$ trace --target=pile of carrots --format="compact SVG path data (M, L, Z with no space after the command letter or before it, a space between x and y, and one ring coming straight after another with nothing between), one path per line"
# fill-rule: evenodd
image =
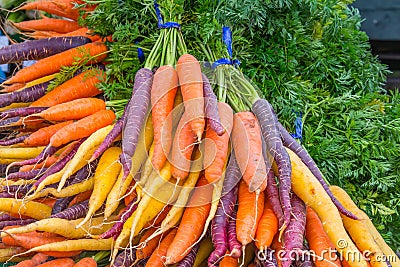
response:
M0 64L35 59L36 64L20 70L4 82L0 102L0 229L0 262L20 262L15 266L98 266L98 260L84 255L85 251L107 251L109 266L284 266L349 266L353 267L400 266L399 259L378 232L367 215L357 207L346 192L339 187L328 185L311 157L280 123L271 105L244 82L248 95L232 91L240 100L252 95L243 110L232 109L233 103L218 98L197 59L186 51L181 37L179 47L168 47L177 57L167 60L156 61L159 45L154 47L143 68L137 70L132 96L119 119L107 104L98 85L105 80L108 48L104 42L76 23L79 13L69 0L31 2L21 6L22 10L39 10L69 19L45 18L13 25L35 39L0 49ZM81 66L65 81L51 87L62 67ZM160 42L169 43L165 36L179 36L179 29L164 29L171 35L160 35ZM230 70L240 77L240 71L232 66Z

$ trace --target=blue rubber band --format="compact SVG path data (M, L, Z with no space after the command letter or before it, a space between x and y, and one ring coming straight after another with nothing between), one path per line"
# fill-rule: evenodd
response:
M138 47L137 49L137 53L139 61L141 64L144 63L145 59L145 56L142 48ZM135 44L139 44L139 40L135 40L134 42Z
M240 65L240 61L236 59L229 59L232 58L232 33L230 27L226 26L225 25L222 29L222 40L224 43L226 47L230 58L222 58L217 60L212 64L212 68L214 69L219 66L222 65L232 65L236 67L238 67Z
M160 8L159 10L159 5L156 0L154 0L154 6L158 22L158 28L162 29L166 29L173 28L180 29L181 27L181 25L179 23L175 22L166 22L164 23L161 13Z
M295 133L291 134L293 138L297 139L301 139L299 140L302 141L302 132L303 128L302 117L302 113L300 112L294 112L298 115L297 116L294 123L295 125Z

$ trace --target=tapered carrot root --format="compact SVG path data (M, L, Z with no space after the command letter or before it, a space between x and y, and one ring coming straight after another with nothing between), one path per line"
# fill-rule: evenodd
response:
M257 193L253 192L249 192L248 188L245 182L242 180L239 185L238 202L238 208L236 224L236 232L238 241L244 246L250 243L254 240L258 224L263 212L264 204L264 194L265 193L261 192L257 200Z
M177 232L174 239L170 245L167 252L165 263L170 264L176 263L180 261L191 251L186 248L191 247L198 239L201 235L211 207L212 190L210 190L210 186L207 186L207 181L203 175L199 180L195 190L184 213Z
M174 106L174 101L178 85L178 77L177 73L173 67L166 65L157 69L157 70L154 76L151 92L152 117L154 130L154 157L151 159L153 166L156 170L160 170L165 163L171 149L172 143L172 115L171 113Z
M105 79L105 74L103 71L95 69L91 69L80 74L74 77L62 84L58 86L40 98L33 102L30 106L33 107L51 107L60 104L83 98L87 98L95 96L101 93L97 86L101 82Z
M47 19L29 20L11 24L22 31L53 31L59 33L66 33L77 30L81 27L80 26L77 22L61 19L45 18Z
M221 119L221 123L224 129L224 134L220 135L214 131L211 127L211 125L207 127L206 131L205 146L204 148L206 152L204 156L205 176L208 182L211 183L215 182L221 179L228 154L229 147L230 135L233 125L233 112L229 105L228 105L219 101L218 106L219 112Z
M236 159L243 176L243 179L248 186L250 191L253 192L257 190L262 191L266 188L267 175L262 150L261 130L257 120L253 113L246 111L234 114L234 123L232 133L232 140Z
M203 85L202 74L199 62L197 60L195 57L189 54L183 54L178 60L176 69L177 69L178 76L185 107L185 111L188 115L188 118L190 122L190 126L196 137L198 142L201 140L205 125L204 110Z

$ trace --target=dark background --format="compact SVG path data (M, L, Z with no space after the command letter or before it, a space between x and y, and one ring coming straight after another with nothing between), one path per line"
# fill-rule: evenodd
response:
M356 8L357 8L364 19L361 25L361 29L366 32L370 39L372 53L378 56L382 63L386 64L392 72L387 79L386 88L391 89L400 88L400 0L385 0L381 1L373 0L357 0L351 5Z

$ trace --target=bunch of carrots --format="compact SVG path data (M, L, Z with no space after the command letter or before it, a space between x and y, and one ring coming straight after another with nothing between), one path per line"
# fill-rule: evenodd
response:
M177 27L160 29L159 38L149 54L143 67L137 71L132 95L121 117L117 118L114 111L108 107L98 85L104 80L108 48L100 38L96 39L76 23L79 13L69 0L30 2L19 8L26 10L34 9L70 19L49 23L50 18L13 25L37 39L0 49L0 64L33 59L38 61L34 65L20 70L4 82L0 102L0 173L1 177L0 208L0 262L19 262L16 266L98 266L97 258L84 256L85 251L104 251L110 266L298 266L337 267L399 266L399 260L368 218L341 188L328 185L311 157L280 123L272 106L258 95L256 90L234 65L221 65L216 68L220 80L227 72L237 83L218 88L222 94L216 94L199 61L188 52L180 31ZM55 79L62 68L79 65L70 78L54 86Z

